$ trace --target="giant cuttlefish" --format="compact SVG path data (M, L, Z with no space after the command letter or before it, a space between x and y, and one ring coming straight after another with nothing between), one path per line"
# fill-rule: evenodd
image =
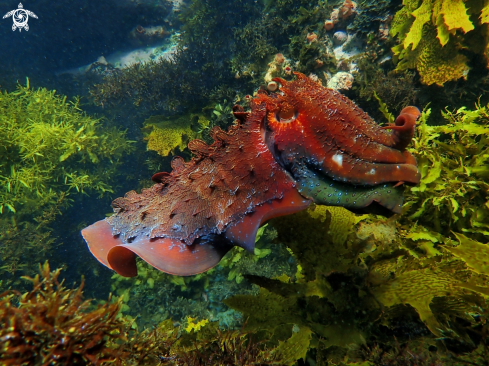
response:
M215 126L211 133L214 142L211 146L200 140L192 140L188 146L194 156L188 163L178 156L173 159L171 173L157 173L152 178L156 183L139 194L133 191L113 201L114 215L91 225L81 231L91 252L100 262L124 276L137 276L136 255L159 270L176 275L191 275L205 271L216 265L227 251L236 245L253 252L258 227L273 217L292 214L305 209L312 203L342 206L353 210L379 206L394 213L399 213L403 202L401 183L418 184L421 178L414 158L406 149L414 134L416 121L420 113L416 107L405 107L391 126L381 127L349 99L334 90L326 88L299 73L295 73L296 79L290 82L279 78L273 79L282 85L277 93L260 92L250 102L250 112L238 106L233 107L236 123L226 132Z

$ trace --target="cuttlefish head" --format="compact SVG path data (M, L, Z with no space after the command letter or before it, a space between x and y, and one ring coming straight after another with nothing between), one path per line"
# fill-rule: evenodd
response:
M255 103L266 103L267 112L263 127L266 142L275 159L299 182L299 190L305 197L313 199L316 203L338 205L353 208L361 208L376 202L394 212L399 212L402 204L402 191L396 187L402 183L413 184L419 183L420 177L415 158L405 149L414 135L416 121L420 111L415 107L406 107L400 114L393 126L381 127L352 101L336 91L324 87L302 74L296 72L297 79L290 82L277 78L273 80L281 84L279 92L269 95L263 93L258 95Z

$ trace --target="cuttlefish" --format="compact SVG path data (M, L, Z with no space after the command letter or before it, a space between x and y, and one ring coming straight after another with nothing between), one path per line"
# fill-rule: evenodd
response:
M276 93L259 92L251 101L249 112L236 105L233 110L237 122L226 131L215 126L210 133L215 142L210 146L201 140L194 140L187 144L194 157L188 162L177 156L171 161L172 171L157 173L152 178L155 184L139 193L131 191L113 201L114 215L93 224L82 230L82 234L92 254L103 264L123 276L137 276L136 255L161 271L177 275L191 275L203 272L216 265L228 250L237 245L253 252L258 228L266 221L275 217L292 214L305 209L312 203L342 206L352 210L361 210L378 206L389 212L400 213L403 200L403 183L415 185L421 180L415 159L406 149L414 134L419 110L412 106L404 108L391 126L381 127L352 101L338 92L324 87L300 73L295 73L296 80L273 79L282 86Z

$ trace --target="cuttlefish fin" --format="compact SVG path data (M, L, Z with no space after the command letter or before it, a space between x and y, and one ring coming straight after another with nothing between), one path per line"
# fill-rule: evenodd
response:
M114 236L112 233L112 229L106 220L100 220L82 230L81 233L88 246L89 250L96 259L110 269L115 270L108 261L107 256L111 249L119 245L123 245L124 243L119 236ZM132 254L123 259L122 263L116 267L120 268L117 272L126 277L133 277L137 275L137 271L135 259L135 255Z
M286 192L282 199L273 200L256 207L254 211L246 215L238 222L230 225L225 232L225 237L229 240L232 245L236 245L241 247L252 253L254 252L256 234L260 226L270 219L281 216L292 214L304 210L310 205L312 201L307 199L300 195L296 189L291 189Z
M151 239L146 236L137 237L129 243L125 243L118 237L112 236L112 227L103 219L82 230L82 234L92 254L102 263L124 277L132 277L137 275L136 255L160 271L175 275L186 276L201 273L217 265L229 248L225 247L216 247L208 242L197 243L189 246L179 240L167 238L159 238Z

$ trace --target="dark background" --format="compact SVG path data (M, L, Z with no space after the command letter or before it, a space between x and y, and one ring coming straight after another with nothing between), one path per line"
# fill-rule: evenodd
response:
M131 48L127 37L131 30L139 24L146 26L162 24L171 11L171 3L165 0L140 2L127 0L101 0L75 1L63 0L51 1L42 0L38 1L22 1L24 9L32 11L39 19L29 17L29 31L12 31L12 18L0 19L0 88L11 90L15 85L17 80L24 83L26 77L30 77L31 85L54 86L56 73L91 63L101 56L107 56L113 52ZM18 0L0 1L0 15L2 16L18 7Z

